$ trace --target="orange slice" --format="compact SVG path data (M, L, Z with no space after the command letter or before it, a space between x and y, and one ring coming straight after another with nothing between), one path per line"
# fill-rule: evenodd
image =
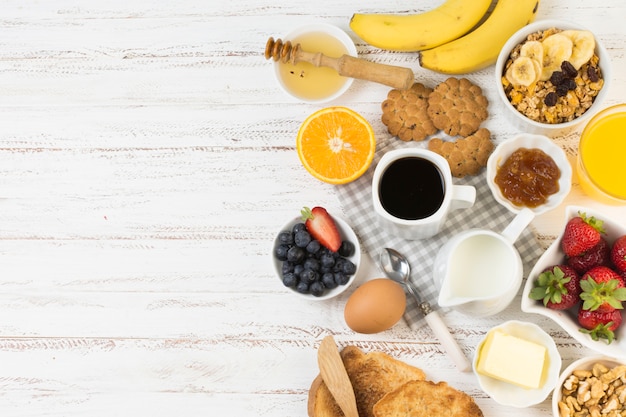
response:
M302 123L297 136L297 149L299 157L306 170L319 180L333 184L343 184L353 181L361 176L369 167L373 160L376 144L374 132L370 124L361 115L346 107L327 107L312 114Z

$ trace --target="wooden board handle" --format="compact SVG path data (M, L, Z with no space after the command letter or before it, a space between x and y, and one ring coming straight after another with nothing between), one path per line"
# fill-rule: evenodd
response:
M372 81L386 85L397 89L404 90L409 89L414 82L414 76L413 71L409 68L376 63L347 55L343 55L339 60L338 65L338 73L343 76Z
M318 352L318 363L323 381L326 385L346 417L358 417L358 413L354 391L333 336L326 336L321 343Z

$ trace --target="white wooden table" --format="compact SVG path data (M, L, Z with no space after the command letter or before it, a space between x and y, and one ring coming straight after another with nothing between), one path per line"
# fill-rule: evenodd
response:
M486 416L550 416L549 401L524 411L500 406L481 392L472 374L459 374L427 327L412 331L402 322L385 333L367 336L352 333L343 322L344 296L327 302L306 303L288 293L272 274L269 245L282 224L304 205L318 204L340 213L343 207L333 186L316 181L302 169L294 148L295 132L304 118L320 106L298 103L278 90L270 64L261 56L268 36L279 36L310 20L332 23L351 33L362 56L374 61L411 67L417 75L436 82L445 76L420 69L414 54L393 54L367 46L348 30L349 17L356 11L426 11L442 1L382 1L338 2L334 0L275 2L258 0L153 2L145 0L95 2L75 0L6 0L1 5L0 40L0 412L4 416L216 416L305 416L308 385L317 374L316 349L324 335L334 334L339 344L355 343L365 350L382 350L423 369L432 380L444 380L474 396ZM564 18L590 27L609 50L615 74L606 105L622 102L626 96L626 7L622 0L541 0L538 18ZM589 353L546 319L520 315L518 299L498 317L476 320L449 313L446 319L468 356L489 327L513 317L542 324L556 340L565 364ZM388 88L358 81L336 103L353 108L369 119L382 140L390 140L380 121L379 107ZM533 224L541 245L549 244L561 228L561 208L537 218ZM497 141L516 133L496 111L487 123ZM496 100L491 68L469 76L483 87L492 102ZM576 133L556 139L574 158ZM567 202L595 205L575 186ZM378 272L373 265L365 265L363 280ZM602 207L624 217L626 209Z

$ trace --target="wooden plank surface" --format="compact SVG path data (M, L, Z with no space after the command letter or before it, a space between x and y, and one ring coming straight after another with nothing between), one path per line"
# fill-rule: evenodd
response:
M271 269L270 245L280 226L304 205L320 204L337 213L343 210L335 188L315 180L302 169L294 149L294 136L302 120L318 106L299 103L279 91L271 65L262 55L267 37L282 35L307 21L325 21L350 32L362 57L378 62L412 67L417 77L435 83L446 78L419 68L415 54L380 51L365 44L349 31L348 22L353 12L423 12L441 1L412 2L393 1L337 2L333 0L276 2L250 0L154 2L139 0L109 2L4 0L0 21L0 411L7 416L108 416L166 415L305 416L308 387L317 373L316 350L323 336L333 333L339 345L355 344L366 350L382 350L421 368L434 380L444 380L474 396L486 415L550 416L549 400L525 411L500 406L481 392L472 374L458 374L428 328L410 329L404 321L383 334L365 336L351 332L342 320L346 296L324 302L306 303L284 291ZM602 2L543 0L538 18L560 17L583 24L594 31L610 52L614 75L606 105L621 102L626 95L625 6L620 0ZM469 357L486 330L504 320L524 318L542 325L555 338L565 363L588 353L547 319L522 316L517 304L498 317L476 320L452 313L445 317ZM384 132L379 110L388 88L357 80L337 104L350 106L370 120L376 132ZM559 231L561 210L537 218L533 224L540 243L548 245ZM518 133L495 110L487 123L499 141ZM468 75L484 88L491 103L496 101L491 68ZM555 139L574 157L577 133ZM567 201L593 205L576 186ZM378 273L371 264L358 278L363 281ZM623 208L605 208L623 216Z

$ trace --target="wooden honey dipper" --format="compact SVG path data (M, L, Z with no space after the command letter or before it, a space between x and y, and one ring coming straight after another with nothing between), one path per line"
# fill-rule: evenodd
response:
M295 65L299 62L306 62L318 67L327 67L336 70L339 75L347 77L361 79L380 83L401 90L407 90L414 82L414 75L412 70L408 68L375 63L345 54L338 58L329 57L320 52L309 52L302 50L300 44L293 45L290 41L284 42L280 39L275 40L271 36L267 42L265 50L265 58L285 63L289 62Z

